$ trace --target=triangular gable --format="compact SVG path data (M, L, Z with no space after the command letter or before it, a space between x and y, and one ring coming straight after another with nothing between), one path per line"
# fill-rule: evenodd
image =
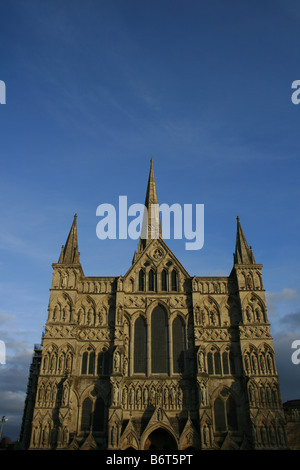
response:
M98 447L92 434L91 432L87 437L83 444L81 445L80 450L97 450Z
M180 441L180 449L184 449L188 447L192 447L199 448L200 446L200 438L198 433L195 428L189 415L184 428L181 434Z
M130 276L134 272L137 267L142 267L147 261L151 263L155 268L159 267L163 263L166 258L169 258L170 260L183 276L187 278L191 278L189 274L174 254L162 239L158 238L159 239L152 239L151 241L142 252L136 254L134 262L130 268L124 276L124 280Z
M170 429L177 438L177 433L176 433L167 416L165 412L162 408L158 406L154 411L143 433L143 435L145 435L151 432L156 428L159 427L165 428L165 429L170 431Z
M127 447L131 447L138 448L138 441L139 441L137 433L134 425L131 419L130 419L127 424L122 434L121 439L121 447L122 449L126 449Z
M228 432L221 446L221 449L224 450L239 450L239 446L232 437L230 433L231 432Z

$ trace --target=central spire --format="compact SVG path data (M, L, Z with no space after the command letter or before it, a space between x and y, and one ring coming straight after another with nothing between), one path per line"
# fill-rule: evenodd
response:
M77 228L77 214L75 214L72 226L71 227L66 243L62 248L60 256L58 263L61 264L80 264L79 257L78 245Z
M162 234L160 221L157 194L153 166L153 158L151 158L150 165L150 169L147 188L145 202L145 210L144 214L140 240L138 248L138 252L143 250L151 241L153 239L161 238Z
M234 256L234 263L237 264L256 264L255 261L252 251L251 246L249 249L249 247L244 234L241 226L239 217L237 217L237 227L236 242L236 246Z

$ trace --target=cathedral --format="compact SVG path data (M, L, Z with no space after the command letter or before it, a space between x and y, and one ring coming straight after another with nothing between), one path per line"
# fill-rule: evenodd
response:
M35 345L29 377L20 438L23 449L37 449L186 451L229 449L288 449L285 422L261 271L263 265L256 263L252 250L248 245L238 217L232 270L228 277L191 276L165 243L159 228L159 236L140 238L130 268L122 276L92 277L85 275L80 260L77 231L77 218L76 214L67 239L53 270L47 320L41 345ZM147 211L147 226L151 227L151 204L158 204L152 159L145 201Z

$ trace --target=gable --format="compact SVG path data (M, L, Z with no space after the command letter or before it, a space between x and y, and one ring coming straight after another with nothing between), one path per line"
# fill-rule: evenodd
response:
M136 254L132 265L123 278L123 279L126 284L130 284L130 280L134 280L138 272L143 268L148 273L151 269L157 273L161 273L164 269L170 273L174 268L182 280L184 280L191 277L173 253L161 238L157 239L153 239L145 248L142 252Z

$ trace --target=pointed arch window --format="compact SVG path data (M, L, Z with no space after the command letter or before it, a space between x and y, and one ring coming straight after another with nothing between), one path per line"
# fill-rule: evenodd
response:
M145 274L143 269L142 268L139 272L139 291L144 291L145 289Z
M145 319L140 315L135 322L134 327L134 373L146 373L147 367L147 335L146 324Z
M108 350L104 350L98 354L97 363L97 375L103 376L104 375L109 375L110 357L109 351Z
M173 354L173 373L184 373L184 363L185 341L185 327L182 318L176 317L177 318L173 321L172 330Z
M92 402L91 400L88 396L83 402L82 406L81 425L81 431L85 432L89 432L91 427L92 409Z
M164 268L161 273L161 290L163 291L167 291L167 272Z
M221 392L218 398L215 400L213 409L214 411L214 418L215 430L220 432L229 430L234 431L238 430L238 424L236 406L235 401L231 395L228 391L224 389Z
M80 430L85 433L90 432L91 429L96 432L100 432L104 430L105 408L105 404L103 399L99 396L94 403L90 397L85 398L82 404L81 410L81 421Z
M228 430L237 430L238 428L237 414L236 409L236 405L234 400L230 395L229 397L226 401L226 408L227 426Z
M214 353L214 372L216 375L220 375L221 373L221 367L220 354L218 351Z
M81 374L85 374L94 375L95 373L95 353L90 347L83 353L82 357L81 370Z
M89 355L89 361L88 374L93 375L95 372L95 352L93 351L91 351Z
M213 356L212 352L209 352L207 355L207 360L208 374L213 374L214 370L213 365Z
M104 400L99 396L96 401L93 416L93 431L98 432L100 432L104 430L104 415L105 409Z
M217 398L214 403L214 410L215 426L215 430L218 431L226 431L226 426L225 409L223 400L221 398Z
M82 363L81 374L86 374L87 372L88 355L88 352L87 351L83 353L82 359Z
M168 349L168 319L166 310L162 306L158 305L152 312L151 319L151 369L152 373L168 373L169 356Z
M171 273L171 290L173 291L177 291L178 289L178 284L177 286L178 280L178 275L176 270L174 268Z
M229 370L228 351L224 351L222 354L222 358L223 372L224 375L228 375L230 373Z
M213 347L209 352L207 355L207 361L208 373L213 375L217 375L221 374L221 364L220 355L219 351L215 348Z
M224 375L233 374L231 375L235 374L235 367L234 356L232 352L228 349L226 349L222 354L222 361L223 373Z
M155 291L155 274L153 270L154 269L150 269L148 276L148 290L151 291Z

